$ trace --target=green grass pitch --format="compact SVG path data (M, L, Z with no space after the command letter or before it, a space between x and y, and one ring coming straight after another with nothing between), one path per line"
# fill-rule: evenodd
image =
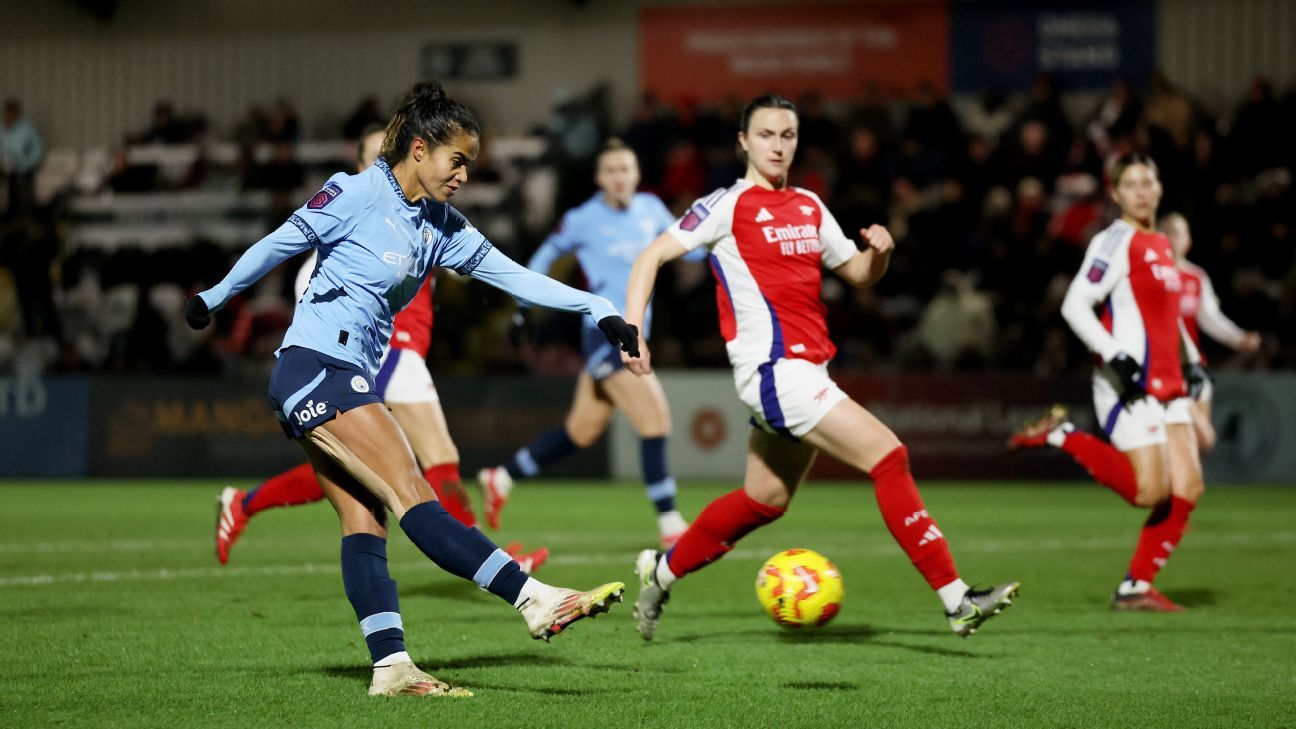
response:
M399 581L409 650L425 670L476 692L472 700L367 698L367 652L339 580L335 518L326 504L265 512L252 521L227 568L217 565L212 550L213 502L219 483L99 482L8 482L0 489L0 726L289 726L910 727L1235 727L1296 726L1296 488L1218 488L1210 489L1158 586L1190 609L1183 615L1112 614L1106 600L1126 567L1143 515L1094 485L922 484L924 495L969 582L1023 581L1018 603L967 641L950 634L937 601L886 533L868 488L843 484L809 484L783 520L752 535L725 559L678 584L654 644L641 642L631 621L632 586L612 614L581 623L549 645L530 640L517 613L474 586L439 572L398 533L391 540L392 575ZM521 485L495 538L551 547L555 557L537 576L553 584L585 587L617 578L632 585L632 557L655 537L652 515L637 485L547 483ZM770 553L789 547L817 548L840 566L847 586L843 613L819 633L785 634L761 613L753 595L756 570ZM681 491L681 509L690 516L730 485L691 483Z

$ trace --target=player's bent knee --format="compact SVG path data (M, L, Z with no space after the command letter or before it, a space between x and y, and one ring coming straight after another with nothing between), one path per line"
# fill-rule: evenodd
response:
M606 428L600 424L569 422L566 426L568 436L576 446L583 449L588 448L594 444L602 435Z
M774 509L785 510L790 503L793 494L788 490L780 486L765 486L760 484L750 485L744 486L744 491L750 499L760 505Z

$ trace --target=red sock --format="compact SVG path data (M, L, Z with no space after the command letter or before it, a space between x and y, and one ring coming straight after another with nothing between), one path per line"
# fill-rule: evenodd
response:
M754 500L741 488L714 500L706 506L681 537L667 555L668 568L677 577L682 577L703 567L724 555L743 537L752 531L781 517L787 509L764 505Z
M322 500L324 495L310 464L304 463L269 479L244 497L242 507L246 515L250 516L269 508L304 504Z
M1130 579L1152 582L1182 538L1189 516L1195 507L1195 503L1173 495L1169 502L1164 503L1153 510L1141 532L1137 547L1130 564L1129 571Z
M477 521L470 504L461 493L461 489L457 488L461 483L458 462L450 462L431 466L424 471L424 477L432 487L442 505L451 516L469 528L477 526Z
M875 484L875 494L884 520L893 537L933 589L939 589L957 580L959 576L947 543L937 525L926 509L910 472L907 448L901 444L875 465L870 474Z
M1137 489L1137 479L1133 468L1127 456L1109 444L1087 432L1077 430L1069 433L1063 442L1062 449L1076 460L1098 483L1111 489L1132 505L1136 505Z

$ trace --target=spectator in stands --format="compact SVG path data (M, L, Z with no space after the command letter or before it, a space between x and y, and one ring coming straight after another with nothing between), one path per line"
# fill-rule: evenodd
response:
M914 140L928 152L933 154L943 162L952 158L963 145L963 131L946 98L942 96L931 82L925 81L918 85L914 103L910 107L901 134L907 139Z
M343 124L341 131L343 138L349 140L356 140L361 139L364 129L371 125L385 126L388 117L380 111L377 96L369 95L362 99Z
M1282 127L1283 119L1278 103L1274 98L1272 85L1265 77L1257 76L1252 80L1247 98L1238 108L1231 136L1234 154L1241 173L1248 176L1253 176L1275 165L1275 150L1286 148L1284 136L1292 134L1292 127Z
M107 178L108 187L114 192L124 193L153 191L157 189L158 170L156 165L152 164L143 165L130 163L126 148L119 147L112 150L111 163Z
M1072 128L1061 102L1061 97L1056 78L1050 73L1042 73L1037 76L1032 88L1030 103L1017 123L1019 127L1033 121L1043 124L1046 130L1048 143L1047 155L1055 161L1059 160L1064 156L1072 138Z
M976 104L968 108L963 118L964 127L969 134L979 137L989 145L997 145L1005 133L1014 125L1014 112L1006 97L1000 89L992 87L984 91L980 96Z
M1100 104L1086 127L1086 134L1097 150L1098 154L1105 156L1112 154L1116 147L1128 143L1134 132L1142 111L1142 104L1123 79L1116 79L1107 95Z
M279 97L269 115L268 128L268 140L273 142L290 143L294 144L299 141L300 133L300 126L296 112L285 97Z
M151 125L136 141L140 144L180 144L187 143L189 134L185 126L176 116L170 102L160 101L154 107Z
M18 220L30 214L34 205L34 181L35 173L43 158L44 151L42 138L34 126L23 114L21 104L17 98L5 99L3 111L3 125L0 129L0 172L7 178L8 200L4 216L4 220Z
M268 117L260 106L256 104L250 104L243 119L235 126L233 134L233 141L241 148L245 149L254 147L258 143L265 141L270 137L269 127L270 123Z
M876 82L869 81L863 84L861 94L852 108L849 115L850 127L870 130L883 148L891 143L894 133L894 123L891 115L887 108L880 88Z

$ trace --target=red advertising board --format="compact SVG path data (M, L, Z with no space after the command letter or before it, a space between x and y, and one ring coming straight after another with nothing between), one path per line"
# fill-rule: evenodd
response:
M641 20L641 64L644 88L671 102L686 100L716 100L732 94L750 96L772 91L795 97L804 91L818 91L830 97L847 98L857 95L865 82L874 82L889 93L906 93L925 80L943 92L949 85L949 11L944 1L858 5L761 5L645 8Z

